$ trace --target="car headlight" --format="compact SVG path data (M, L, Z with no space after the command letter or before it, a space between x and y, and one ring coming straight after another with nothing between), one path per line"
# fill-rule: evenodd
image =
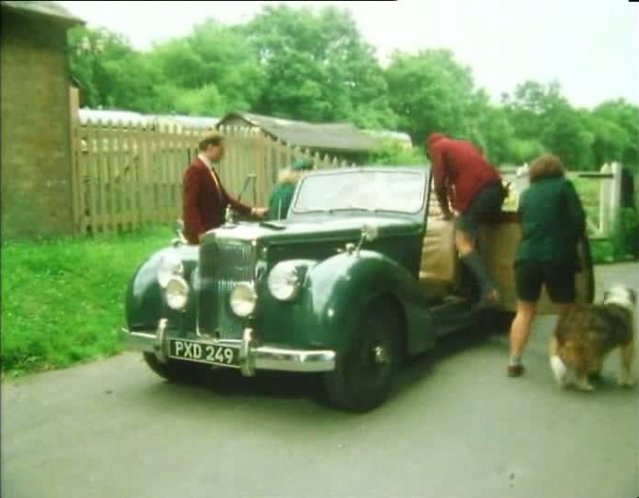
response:
M173 276L169 278L165 288L165 293L167 304L171 309L178 310L183 310L187 304L189 287L186 281L181 276Z
M254 288L251 284L242 282L235 285L231 292L229 301L231 309L237 316L246 317L252 314L255 309L257 301L257 294Z
M294 262L280 262L272 269L268 277L268 288L272 295L277 299L283 301L288 301L294 299L299 292L300 286L300 275L298 271L297 266Z
M163 255L158 269L157 278L161 287L166 288L170 279L175 276L183 276L184 272L183 264L178 254L174 251L169 251Z

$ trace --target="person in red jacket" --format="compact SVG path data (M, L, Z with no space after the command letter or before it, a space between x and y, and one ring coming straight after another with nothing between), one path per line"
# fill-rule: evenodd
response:
M500 174L483 156L481 152L469 141L452 139L441 133L433 133L428 136L426 151L431 160L434 188L444 219L450 219L454 217L453 211L457 211L455 243L462 260L480 284L481 295L476 307L480 309L496 303L499 298L496 286L489 275L484 262L476 247L476 243L480 220L485 216L499 213L504 199L504 194Z
M226 209L229 205L236 211L242 214L263 218L268 209L263 208L252 208L229 196L224 188L214 167L222 158L224 154L223 136L217 133L213 133L203 138L198 144L199 154L191 163L184 174L183 181L183 211L184 233L185 237L190 244L199 244L200 236L207 231L218 227L224 222Z

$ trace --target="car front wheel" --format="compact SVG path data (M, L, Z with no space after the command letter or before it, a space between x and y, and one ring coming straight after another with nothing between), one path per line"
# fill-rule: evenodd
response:
M335 371L324 373L324 383L329 402L336 407L356 412L366 412L382 404L389 396L401 357L401 323L397 311L389 302L379 300L370 304L361 320L360 325L350 338L344 352L338 356Z

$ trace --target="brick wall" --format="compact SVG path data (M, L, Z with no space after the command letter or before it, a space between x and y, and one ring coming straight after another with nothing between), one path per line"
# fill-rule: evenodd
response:
M1 92L1 211L3 239L50 237L72 234L72 217L69 77L66 53L66 31L64 27L3 11L0 50L2 71L0 84Z

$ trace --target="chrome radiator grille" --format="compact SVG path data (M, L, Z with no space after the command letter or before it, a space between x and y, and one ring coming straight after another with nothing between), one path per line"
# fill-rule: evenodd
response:
M200 252L200 268L201 288L199 298L198 320L200 331L224 339L240 339L242 335L243 321L232 313L229 304L229 294L237 282L253 282L256 252L254 246L247 242L220 240L204 245Z

